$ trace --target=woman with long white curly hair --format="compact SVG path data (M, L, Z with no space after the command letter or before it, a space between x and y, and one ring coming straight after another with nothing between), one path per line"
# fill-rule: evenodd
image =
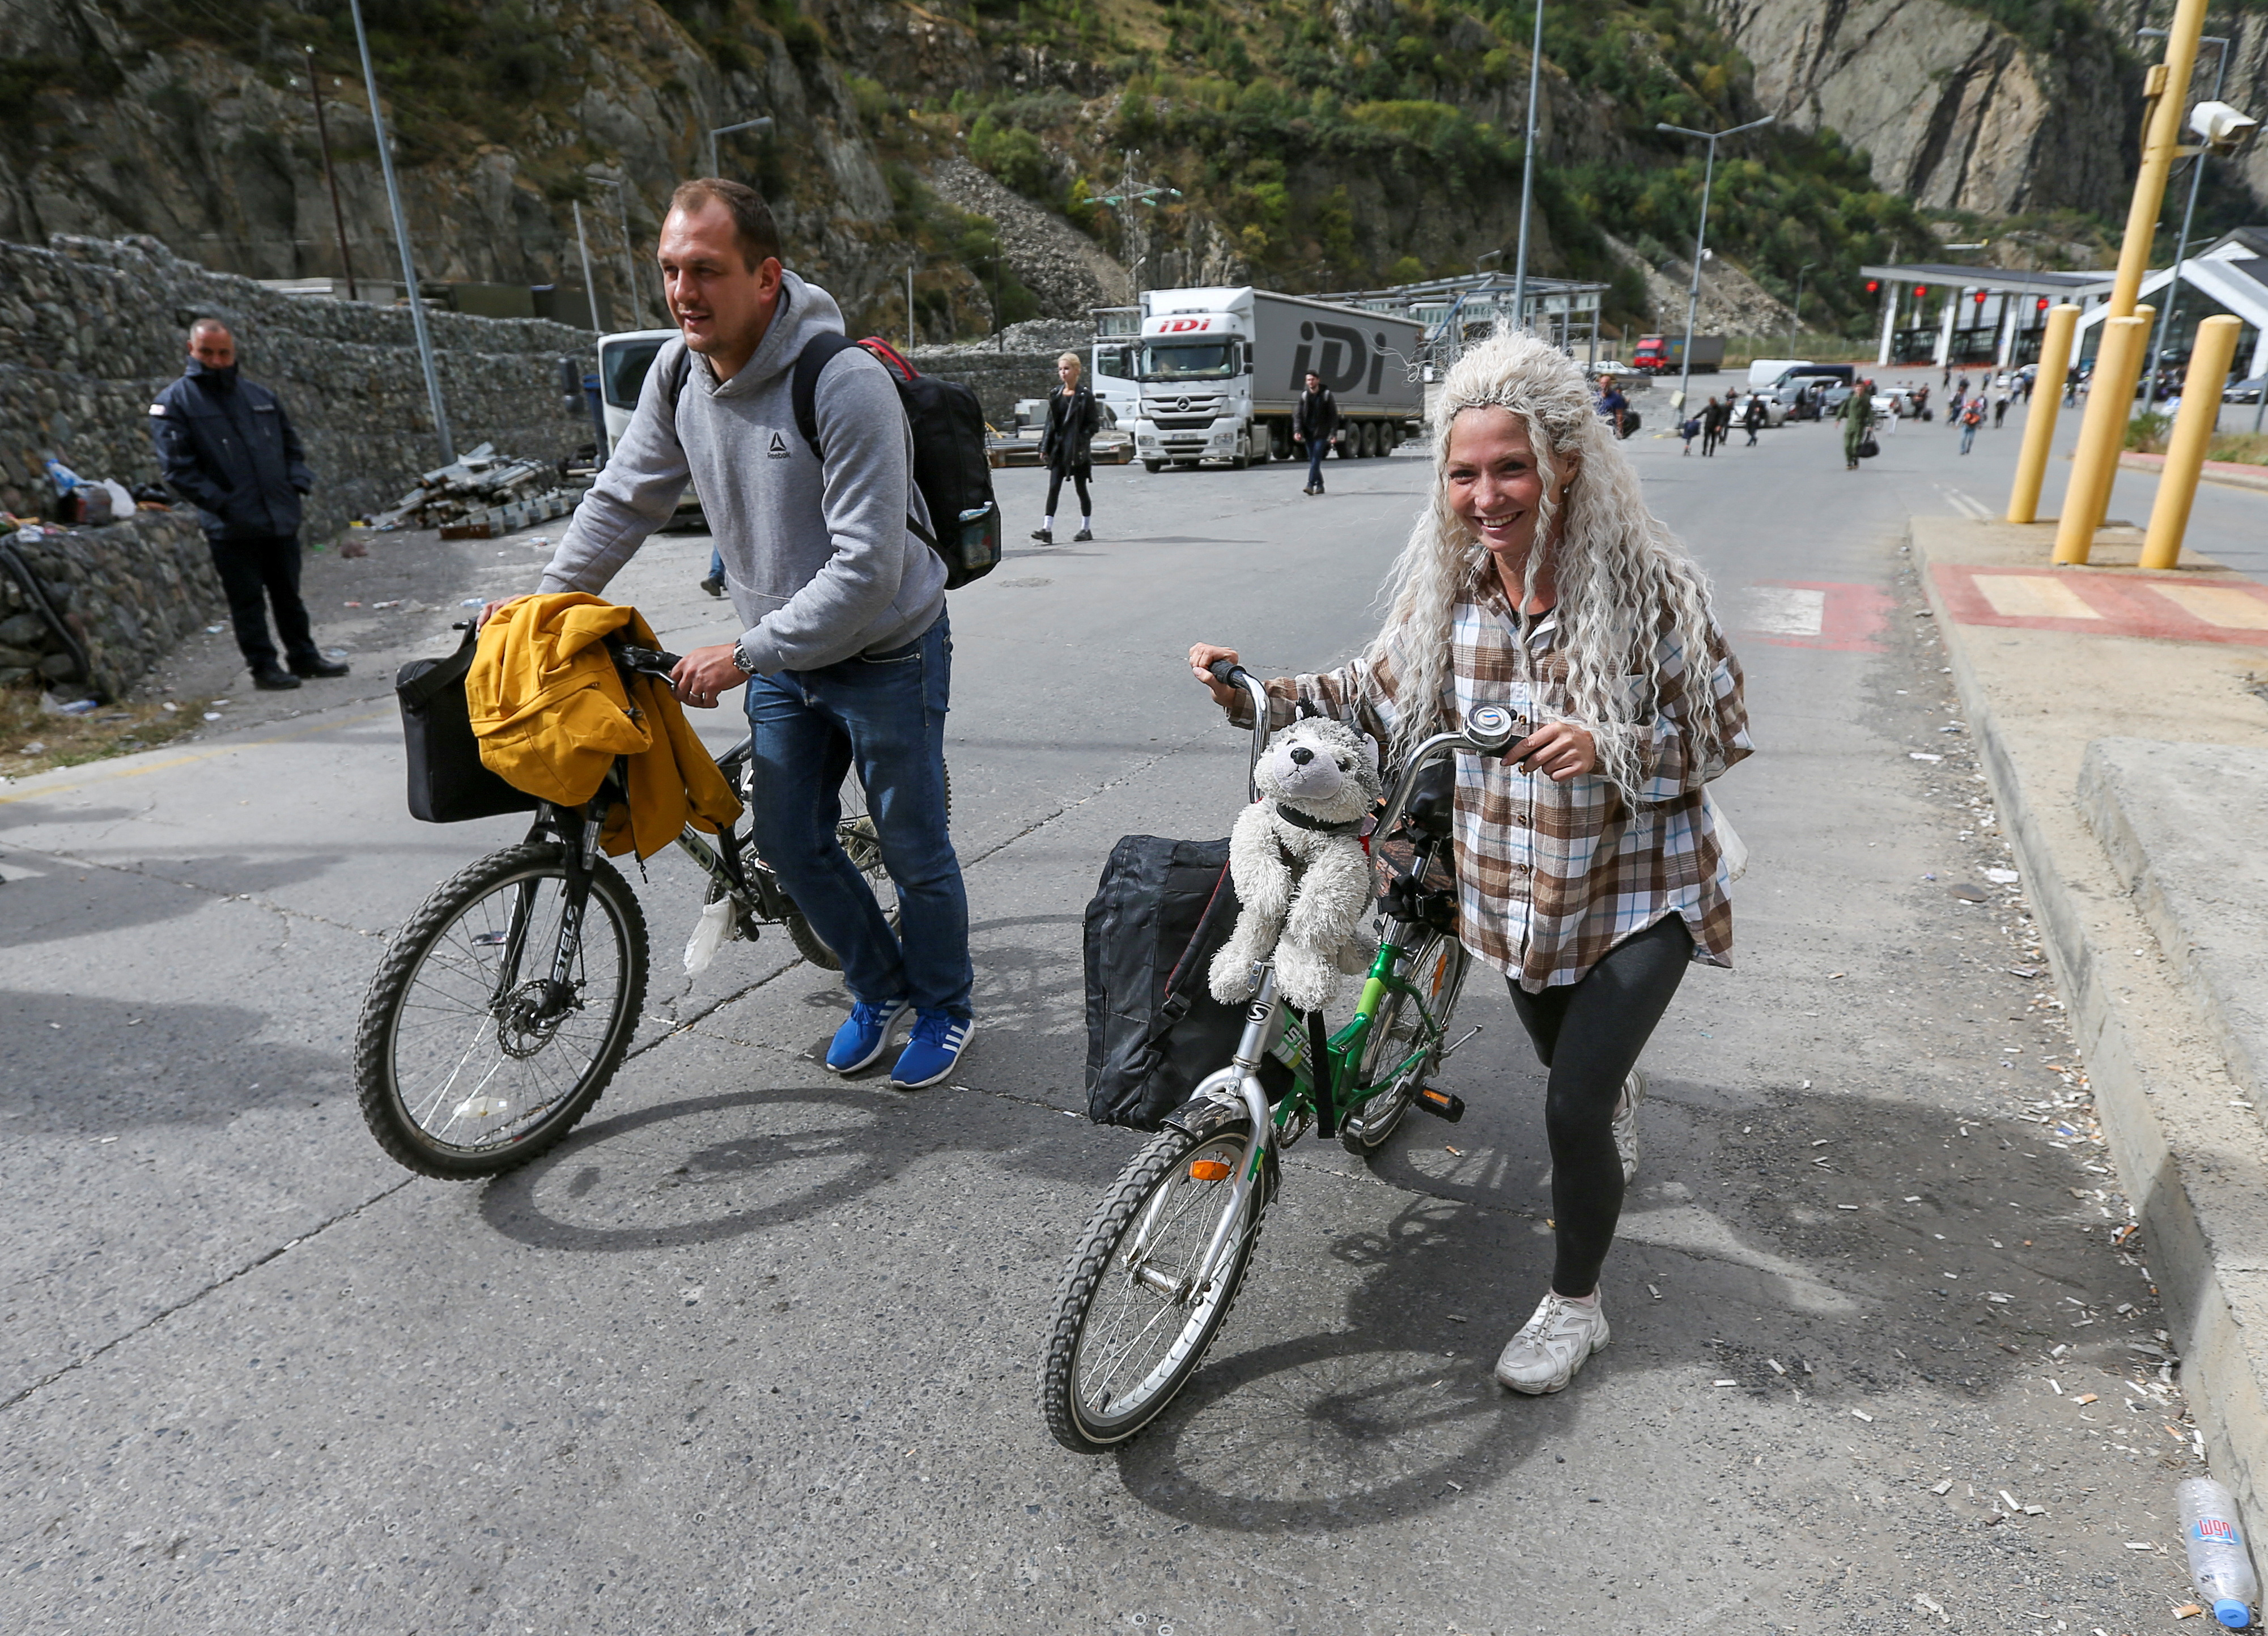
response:
M1433 489L1388 581L1385 625L1362 654L1338 670L1270 682L1275 722L1289 721L1302 702L1369 731L1396 756L1484 703L1506 706L1530 728L1501 758L1457 757L1453 820L1461 942L1507 976L1513 1002L1549 1074L1544 1120L1552 1162L1555 1258L1550 1289L1498 1360L1497 1380L1521 1393L1556 1392L1610 1336L1598 1280L1637 1162L1638 1058L1690 963L1731 964L1729 876L1705 783L1749 753L1741 671L1715 623L1703 574L1646 504L1637 475L1572 361L1532 336L1488 341L1450 368L1436 413ZM1189 652L1193 672L1234 719L1249 719L1246 694L1213 681L1206 667L1235 651L1202 643Z

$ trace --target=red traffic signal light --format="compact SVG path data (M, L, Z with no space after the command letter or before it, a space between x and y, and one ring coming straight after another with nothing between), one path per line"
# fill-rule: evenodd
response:
M1877 292L1880 287L1880 280L1869 279L1866 283L1866 291L1870 295Z
M1917 299L1925 298L1926 294L1926 285L1917 284L1914 289L1914 294Z
M1988 292L1980 290L1973 292L1973 299L1980 307L1986 300Z
M2036 299L2036 310L2046 311L2050 305L2049 298L2045 297L2040 297Z

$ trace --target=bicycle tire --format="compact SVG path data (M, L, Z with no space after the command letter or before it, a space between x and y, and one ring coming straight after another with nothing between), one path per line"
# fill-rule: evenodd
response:
M588 1058L566 1086L545 1094L537 1070L508 1075L502 1096L491 1088L509 1061L533 1064L556 1043L581 1003L552 1013L549 994L503 1017L494 1003L475 1008L480 949L497 946L494 927L460 940L460 961L469 957L475 975L456 1001L466 1044L455 1067L433 1092L405 1094L402 1080L403 1021L421 976L453 928L514 885L564 882L566 851L557 843L528 843L494 853L472 864L435 890L393 940L372 980L359 1017L354 1065L359 1105L372 1134L387 1154L414 1172L443 1179L470 1179L497 1175L528 1162L557 1144L585 1116L617 1071L639 1016L647 982L647 931L641 907L626 880L604 859L594 862L581 950L587 962L599 926L609 928L616 980ZM523 1103L533 1114L494 1127L495 1140L468 1143L444 1139L412 1106L413 1100L435 1110L459 1088L470 1089L450 1119L501 1117L514 1107L515 1087L533 1081L537 1088ZM495 1057L468 1088L459 1083L483 1036L493 1036ZM528 940L531 962L547 960L549 946L539 932ZM520 984L513 995L527 993L541 979Z
M1249 1161L1253 1134L1248 1118L1239 1118L1200 1139L1169 1125L1129 1163L1091 1220L1060 1285L1049 1316L1048 1345L1040 1369L1040 1408L1052 1435L1073 1452L1094 1453L1125 1441L1156 1418L1193 1375L1228 1315L1248 1266L1265 1211L1264 1192L1258 1186L1248 1195L1225 1268L1193 1301L1160 1297L1161 1307L1184 1306L1189 1310L1160 1360L1146 1367L1133 1393L1092 1403L1082 1369L1092 1359L1090 1322L1108 1295L1113 1266L1135 1225L1156 1206L1162 1217L1178 1184L1207 1189L1206 1207L1175 1212L1157 1228L1192 1261L1202 1255L1222 1216L1209 1199L1228 1200L1232 1180ZM1227 1180L1203 1181L1190 1176L1189 1167L1199 1156L1216 1153L1229 1167ZM1129 1272L1120 1275L1131 1302L1159 1293ZM1137 1342L1157 1322L1154 1317L1134 1332ZM1175 1230L1189 1223L1197 1229L1184 1235Z
M1339 1126L1339 1139L1346 1152L1367 1159L1398 1129L1427 1072L1439 1063L1438 1052L1432 1052L1402 1077L1393 1088L1371 1098ZM1403 952L1403 963L1413 984L1439 997L1434 1022L1445 1035L1469 965L1469 956L1451 933L1426 932L1414 949ZM1376 1072L1408 1054L1419 1024L1414 1015L1405 1026L1402 1020L1407 996L1389 991L1367 1038L1359 1082L1369 1083ZM1448 964L1437 983L1432 981L1439 961Z

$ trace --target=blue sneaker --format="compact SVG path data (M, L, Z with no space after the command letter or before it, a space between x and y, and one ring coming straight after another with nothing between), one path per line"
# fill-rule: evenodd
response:
M951 1075L973 1031L973 1021L939 1010L920 1010L906 1046L892 1072L890 1083L894 1088L910 1089L928 1087Z
M836 1034L825 1058L827 1068L838 1073L850 1074L868 1067L882 1055L896 1026L909 1010L909 1003L904 997L883 1002L858 1002Z

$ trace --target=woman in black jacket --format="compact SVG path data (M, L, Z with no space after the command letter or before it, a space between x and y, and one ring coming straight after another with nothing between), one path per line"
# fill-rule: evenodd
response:
M1092 505L1088 484L1091 475L1091 441L1101 424L1101 410L1089 387L1081 383L1081 362L1076 354L1065 352L1057 360L1060 385L1050 392L1039 453L1050 473L1043 524L1030 537L1043 543L1053 543L1052 527L1055 510L1065 476L1071 478L1081 511L1081 522L1075 541L1091 541Z

